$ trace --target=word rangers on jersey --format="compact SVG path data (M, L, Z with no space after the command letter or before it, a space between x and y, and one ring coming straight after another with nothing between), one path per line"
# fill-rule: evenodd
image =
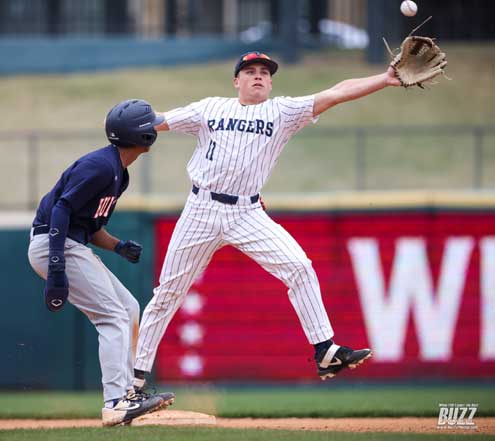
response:
M273 133L273 121L266 122L260 119L252 120L248 120L233 118L221 118L217 120L213 119L208 120L208 126L211 131L218 131L222 130L231 131L235 130L248 133L263 134L269 137L271 137Z

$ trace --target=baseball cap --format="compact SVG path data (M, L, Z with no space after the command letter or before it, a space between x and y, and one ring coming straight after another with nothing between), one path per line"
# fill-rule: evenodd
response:
M235 78L241 70L248 65L255 63L261 63L267 66L269 70L271 75L275 74L278 68L278 64L267 55L258 51L253 51L242 54L235 66L234 74Z

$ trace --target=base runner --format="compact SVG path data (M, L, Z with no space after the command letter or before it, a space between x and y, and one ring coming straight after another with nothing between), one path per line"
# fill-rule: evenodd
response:
M111 144L81 157L65 171L52 190L44 196L39 205L33 224L28 254L31 266L45 281L45 303L49 310L55 312L61 310L67 300L84 313L96 328L99 340L99 353L105 406L102 410L102 422L106 427L128 422L135 418L172 403L175 397L172 393L159 394L155 396L135 391L132 384L136 342L139 323L139 303L87 245L88 241L101 248L116 252L132 263L139 262L142 246L133 241L122 241L111 235L104 228L112 214L118 199L128 186L129 176L127 169L141 154L148 152L158 135L153 127L163 122L163 116L157 116L147 102L140 100L127 100L112 108L106 118L106 133Z

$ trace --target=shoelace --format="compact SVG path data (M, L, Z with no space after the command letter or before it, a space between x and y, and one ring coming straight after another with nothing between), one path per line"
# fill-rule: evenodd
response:
M141 393L136 393L135 391L129 390L125 398L126 400L131 402L142 401L150 397L146 395Z
M156 394L156 389L154 388L150 388L146 390L143 389L131 391L129 391L126 397L126 398L131 400L132 401L143 401L150 398L151 396Z

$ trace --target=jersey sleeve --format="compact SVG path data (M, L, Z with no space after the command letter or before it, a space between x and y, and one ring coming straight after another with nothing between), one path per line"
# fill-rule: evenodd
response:
M209 97L200 101L192 103L184 107L177 108L167 112L165 112L165 118L170 130L177 131L186 134L193 135L197 135L201 127L202 116L209 101Z
M88 203L92 199L96 197L107 187L111 184L114 177L114 173L110 164L103 161L100 164L93 161L83 161L75 166L72 170L64 187L64 190L59 199L63 199L69 204L73 211L77 211Z
M285 129L292 135L296 133L311 122L316 123L319 117L313 117L314 95L307 95L309 96L295 97L280 97L276 99L284 126Z

